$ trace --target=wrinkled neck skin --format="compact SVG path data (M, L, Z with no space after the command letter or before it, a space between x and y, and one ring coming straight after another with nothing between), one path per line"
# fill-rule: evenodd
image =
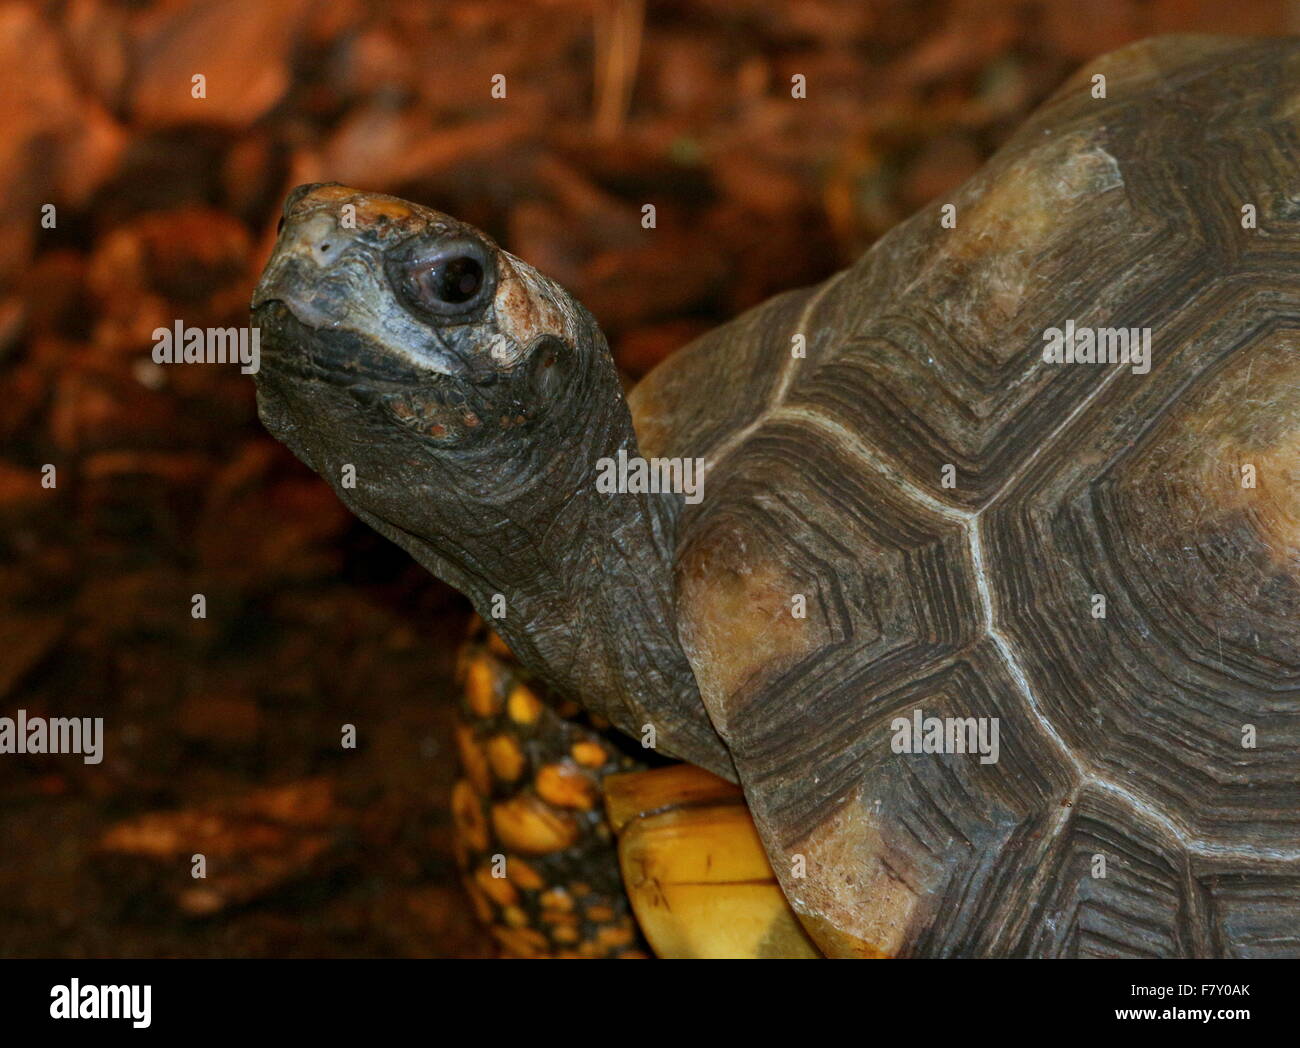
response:
M341 499L363 520L404 549L433 574L465 593L526 667L561 692L639 740L651 725L656 752L693 762L735 781L734 766L708 718L677 633L672 566L677 495L596 492L597 460L623 451L639 454L630 415L605 341L589 316L588 344L576 355L583 367L559 402L550 406L512 446L512 433L485 434L480 444L450 453L384 430L341 446L329 423L336 412L355 411L344 392L324 384L305 389L295 379L264 367L259 386L259 408L266 426L332 485ZM356 465L356 488L339 483L345 463ZM504 618L492 615L499 594L504 600Z
M620 397L601 426L590 428L584 458L591 464L574 495L538 514L527 504L514 503L508 523L495 534L505 555L496 564L487 552L474 563L460 551L444 551L417 535L390 535L425 567L463 591L526 666L561 691L639 740L653 726L656 750L735 778L730 759L708 720L691 668L678 639L672 577L674 500L682 496L595 492L596 460L624 449L630 457L639 454L627 409ZM493 599L498 593L505 597L505 617L492 618ZM497 565L508 557L510 564L504 571Z

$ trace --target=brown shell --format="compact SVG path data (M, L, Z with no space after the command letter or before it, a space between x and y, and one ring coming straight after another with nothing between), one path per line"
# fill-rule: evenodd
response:
M646 379L631 399L644 454L704 457L709 467L702 503L687 508L678 530L680 628L710 714L728 744L785 893L827 952L906 955L1300 955L1300 42L1170 36L1128 47L1084 67L973 180L882 238L854 267L818 287L781 296L694 344ZM1069 320L1085 328L1151 328L1152 367L1044 362L1044 332ZM894 720L923 716L998 718L1001 750L996 764L963 753L894 753ZM955 204L956 228L941 224L946 203ZM792 355L793 336L806 336L806 357ZM1243 205L1256 209L1256 227L1243 227ZM806 618L792 614L794 595L806 598ZM1094 75L1105 76L1106 98L1094 97Z

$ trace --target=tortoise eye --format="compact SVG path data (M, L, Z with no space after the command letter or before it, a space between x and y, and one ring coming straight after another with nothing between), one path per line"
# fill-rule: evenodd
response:
M451 315L469 312L483 300L490 282L485 249L470 240L442 245L429 252L417 252L400 261L396 279L403 293L412 304L423 310L442 315Z
M439 263L428 271L423 283L427 290L441 301L451 304L458 304L471 300L482 285L483 275L482 266L474 259L466 255Z

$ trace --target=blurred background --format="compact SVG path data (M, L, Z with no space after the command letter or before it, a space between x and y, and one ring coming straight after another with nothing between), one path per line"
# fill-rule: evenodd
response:
M251 288L270 247L283 193L298 182L333 180L410 197L470 221L577 294L602 322L622 368L634 378L693 337L780 290L818 281L843 266L889 227L966 179L1037 103L1088 58L1154 32L1300 33L1300 5L1279 0L650 0L224 0L0 2L0 715L104 716L107 757L95 767L68 756L0 756L0 956L490 956L490 941L475 928L451 859L448 794L455 772L450 730L455 658L469 606L348 515L325 486L258 426L251 380L229 365L158 367L149 359L154 327L245 325ZM192 851L208 854L208 879L189 878ZM359 749L340 749L341 724L357 724ZM642 204L656 204L658 228L641 229ZM207 619L190 617L192 594L207 595ZM206 99L190 96L193 74L206 76ZM43 465L57 467L57 488L40 486ZM793 75L806 76L807 98L791 98ZM45 204L56 206L57 227L41 228ZM506 76L506 98L490 96L494 75Z

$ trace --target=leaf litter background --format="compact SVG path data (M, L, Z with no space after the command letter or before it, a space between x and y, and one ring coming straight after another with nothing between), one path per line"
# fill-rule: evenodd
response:
M1037 103L1087 58L1155 32L1298 33L1300 5L1279 0L1226 4L1213 0L875 0L474 0L226 0L4 2L0 9L0 715L104 716L107 758L93 767L74 757L6 756L0 759L0 956L490 956L457 885L446 805L454 771L450 731L453 662L469 608L349 516L327 488L259 428L250 381L231 366L154 366L149 332L178 318L193 326L246 324L250 290L271 243L282 194L300 181L336 180L411 197L471 221L575 292L603 323L623 369L636 377L684 342L780 290L824 279L896 222L965 180ZM340 749L341 724L358 725L360 749ZM207 854L209 878L189 877L189 856ZM39 209L56 204L58 229L40 229ZM190 98L192 73L207 75L208 98ZM640 228L642 204L657 205L658 229ZM57 465L58 489L40 488L42 464ZM792 74L807 76L808 99L790 98ZM208 618L190 618L192 594L207 595ZM507 76L507 99L489 97L495 73Z

